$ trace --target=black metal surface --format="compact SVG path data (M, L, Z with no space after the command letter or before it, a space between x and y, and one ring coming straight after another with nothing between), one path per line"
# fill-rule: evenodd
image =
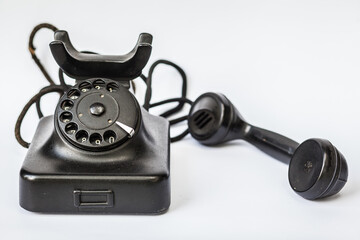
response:
M152 36L147 33L140 34L135 47L128 53L124 55L102 55L78 52L74 47L71 42L67 32L62 30L56 31L54 36L55 40L50 43L50 48L54 58L62 70L69 76L78 80L82 80L90 78L109 78L114 80L125 81L125 82L140 76L142 70L145 66L150 56L152 47Z

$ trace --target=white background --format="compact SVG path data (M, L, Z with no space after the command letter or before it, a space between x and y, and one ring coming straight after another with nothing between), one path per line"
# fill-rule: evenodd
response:
M0 229L1 239L317 239L360 239L360 162L359 142L360 93L360 1L218 1L124 1L14 1L0 0L0 56L1 106ZM18 173L26 152L15 140L13 132L16 119L23 106L47 82L33 62L27 49L28 36L35 25L42 22L50 22L69 33L76 48L109 54L123 54L132 49L140 32L148 32L154 35L152 56L145 72L153 61L162 58L172 60L185 69L189 79L188 95L192 100L205 91L223 92L250 123L281 133L300 142L312 137L328 138L346 157L349 167L349 180L341 194L326 200L308 201L295 194L288 185L287 166L267 156L245 142L235 141L224 146L211 148L202 146L189 137L171 146L172 204L167 214L156 216L98 215L58 215L30 213L18 205ZM154 74L154 101L178 96L180 92L180 79L175 70L161 65ZM52 36L51 31L43 30L34 38L39 56L55 79L57 75L57 67L48 49ZM25 138L30 140L36 128L38 120L33 107L24 122L22 132ZM52 114L58 96L54 94L42 101L46 114ZM142 102L144 85L137 79L139 101Z

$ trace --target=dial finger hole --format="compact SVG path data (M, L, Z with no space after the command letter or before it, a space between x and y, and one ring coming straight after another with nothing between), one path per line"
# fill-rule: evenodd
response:
M102 139L101 135L97 133L94 133L90 135L90 139L89 139L91 144L96 145L100 145L102 141Z
M72 109L73 105L74 105L72 101L68 100L66 100L61 103L61 107L62 109L67 111Z
M68 124L65 126L65 131L66 133L71 135L75 133L76 132L78 128L77 124L76 124L72 122Z
M116 136L115 132L114 132L110 130L108 132L107 130L104 134L104 139L106 142L111 144L115 142L116 138Z
M64 123L67 123L71 121L72 119L72 114L69 112L63 112L60 116L60 121Z
M112 82L113 83L109 83L107 86L107 90L110 92L116 92L119 88L119 87L116 83Z
M88 137L88 133L84 130L80 130L76 135L76 140L81 143L85 143L87 141Z
M80 91L85 92L86 92L92 89L91 83L87 82L84 82L80 84L79 87Z
M103 80L99 79L97 80L95 80L93 84L94 88L96 89L100 89L105 87L105 82Z
M77 89L73 89L69 91L67 95L68 95L69 98L74 100L79 98L80 97L80 93Z

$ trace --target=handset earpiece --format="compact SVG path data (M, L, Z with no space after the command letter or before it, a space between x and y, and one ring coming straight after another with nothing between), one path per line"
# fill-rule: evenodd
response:
M291 186L294 191L304 198L312 200L322 198L336 194L341 190L347 181L348 171L346 161L342 154L327 140L319 139L310 139L299 145L298 143L288 138L276 133L256 127L246 122L235 107L224 95L215 93L205 93L198 98L192 105L188 119L189 132L196 140L205 145L215 145L237 139L242 139L252 144L269 155L289 165L289 181Z

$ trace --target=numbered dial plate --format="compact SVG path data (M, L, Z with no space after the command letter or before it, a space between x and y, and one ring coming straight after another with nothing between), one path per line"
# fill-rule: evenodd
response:
M139 127L141 117L139 106L134 96L124 87L112 80L95 78L80 82L70 89L61 97L55 113L55 121L58 129L65 138L73 144L84 149L98 151L110 149L123 143L135 135Z

